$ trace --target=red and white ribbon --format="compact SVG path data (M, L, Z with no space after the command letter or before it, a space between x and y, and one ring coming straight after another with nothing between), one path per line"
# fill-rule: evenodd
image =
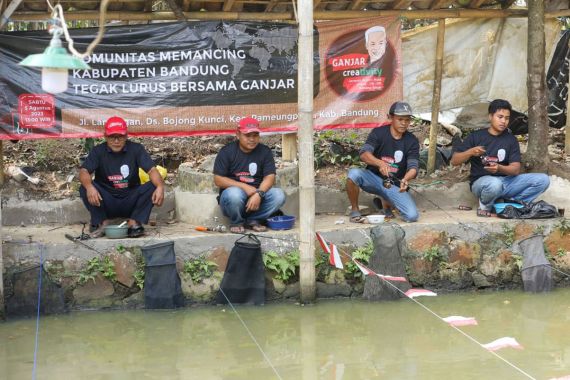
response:
M478 325L478 323L474 317L452 316L448 316L450 317L443 318L444 321L453 326L460 327L458 326Z
M324 252L326 252L329 256L329 263L339 269L344 269L340 256L338 249L334 243L328 243L320 233L316 232L316 236L319 243Z
M437 293L424 289L409 289L409 290L405 292L405 295L410 298L413 298L421 296L437 296Z
M517 342L515 338L509 337L503 337L491 342L487 344L482 344L483 347L490 351L495 351L500 350L500 349L509 347L520 350L523 349L523 346Z

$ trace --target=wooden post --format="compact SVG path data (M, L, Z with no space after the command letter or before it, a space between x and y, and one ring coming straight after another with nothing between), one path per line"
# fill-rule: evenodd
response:
M5 308L4 297L3 276L3 256L1 238L2 240L2 212L0 207L0 320L4 320L5 318ZM0 198L2 193L0 191Z
M297 156L297 134L295 133L282 134L282 160L291 162L296 160Z
M566 116L565 137L565 147L564 151L566 156L570 156L570 111L569 113L570 107L570 64L569 66L569 80L567 86L567 101ZM570 47L570 39L569 41L569 49Z
M3 143L0 139L0 187L4 185L5 178L4 173L4 169L3 150Z
M298 0L299 33L298 56L299 61L297 85L298 89L299 135L298 141L299 149L299 208L300 242L299 246L300 254L300 294L301 302L313 302L316 296L315 265L314 255L315 247L315 207L314 174L313 125L313 18L313 0Z
M437 38L436 53L435 68L432 105L431 121L428 156L427 171L428 174L433 173L435 169L436 155L438 129L438 120L440 105L442 75L444 47L445 23L445 19L440 19L438 22Z
M544 0L528 0L528 27L527 50L527 82L528 112L528 143L527 150L523 158L524 166L528 172L546 172L550 161L548 153L549 123L547 111L548 103L545 68L545 26L544 17L545 5Z

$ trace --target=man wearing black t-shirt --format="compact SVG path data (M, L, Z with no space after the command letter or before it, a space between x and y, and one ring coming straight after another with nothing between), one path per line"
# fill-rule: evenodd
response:
M520 174L521 168L521 156L518 142L508 129L512 107L507 100L497 99L491 102L488 109L490 124L489 128L476 131L468 135L461 145L455 148L451 161L452 165L460 165L466 162L470 162L470 180L471 190L479 200L477 215L483 217L489 217L495 200L499 198L531 202L549 187L549 179L547 175L542 173Z
M257 232L262 232L266 230L264 224L267 218L276 212L285 202L285 194L281 189L273 187L276 175L276 169L274 159L270 148L260 143L260 128L259 123L255 118L248 117L240 120L237 131L237 140L222 148L216 158L213 171L214 175L214 184L220 188L219 203L223 213L231 220L230 231L236 233L243 233L245 228L250 228Z
M419 164L419 146L418 139L407 130L411 121L412 110L409 104L404 102L395 102L390 108L389 113L390 125L374 128L368 137L365 144L360 150L360 159L368 166L364 169L350 169L346 186L348 197L351 204L350 222L360 223L364 221L359 209L358 202L360 189L378 195L398 209L403 219L408 222L418 221L418 213L414 200L407 191L410 180L416 177Z
M147 224L153 205L161 206L164 199L164 183L151 158L142 145L128 140L126 120L116 116L108 119L105 125L105 142L94 147L87 157L80 170L79 177L81 184L80 195L91 216L92 237L99 237L104 235L104 228L109 222L109 218L128 218L128 237L138 237L144 235L144 228L141 224ZM149 174L150 181L141 185L139 175L139 167Z

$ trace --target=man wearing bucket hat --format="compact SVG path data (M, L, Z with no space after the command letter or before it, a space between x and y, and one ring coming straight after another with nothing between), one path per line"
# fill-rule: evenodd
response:
M416 177L419 165L419 143L417 138L408 131L411 122L412 110L409 104L405 102L395 102L390 107L388 116L392 124L375 128L371 132L360 151L360 159L368 165L365 169L355 168L349 170L346 186L348 197L351 205L350 222L361 223L365 221L360 211L358 202L360 189L377 195L394 206L400 213L401 217L408 222L415 222L418 218L418 212L414 200L408 192L409 181Z
M128 140L127 125L124 119L115 116L108 119L105 124L105 142L94 147L87 157L80 170L79 177L81 184L80 195L91 216L91 237L99 237L104 235L104 228L109 222L109 218L128 218L128 237L138 237L144 235L144 228L142 224L148 223L151 211L154 205L161 206L164 199L164 183L150 156L142 145ZM141 185L139 175L139 167L148 173L150 181Z
M240 119L236 134L237 140L230 143L221 149L215 160L213 172L215 185L221 189L218 199L222 211L230 220L230 231L236 233L243 233L246 227L258 232L266 231L265 223L267 218L276 213L285 202L285 195L282 189L273 187L276 176L276 168L274 159L270 148L260 142L260 125L258 120L250 117Z
M494 203L499 198L527 202L531 202L549 187L549 176L543 173L531 173L521 174L521 157L519 144L516 138L508 129L512 107L508 100L496 99L489 103L488 111L490 127L470 133L462 144L454 148L450 164L457 166L467 162L470 162L470 188L479 201L477 216L484 217L490 217Z

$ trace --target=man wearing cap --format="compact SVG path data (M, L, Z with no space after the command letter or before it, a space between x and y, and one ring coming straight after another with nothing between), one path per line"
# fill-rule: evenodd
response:
M247 227L257 232L262 232L266 230L265 223L266 219L278 211L285 202L285 194L281 189L273 187L276 175L276 168L274 159L270 148L260 142L260 126L257 120L250 117L240 119L236 135L238 140L230 143L221 149L215 160L213 172L215 185L221 189L218 199L222 211L230 220L230 231L236 233L243 233Z
M390 203L399 211L402 218L408 222L415 222L418 218L418 212L414 200L408 192L409 181L416 177L419 166L419 143L417 138L408 131L411 122L412 110L409 104L404 102L395 102L390 108L388 117L391 121L390 125L374 128L369 135L364 145L360 150L360 159L368 165L365 169L357 168L349 170L346 187L349 200L351 204L350 222L361 223L365 221L360 212L358 202L360 189L379 196L384 200Z
M128 140L127 127L125 120L115 116L108 119L105 125L105 142L94 147L87 157L80 170L79 177L81 184L80 195L91 216L91 237L99 237L104 235L104 226L108 224L110 218L128 218L128 237L138 237L144 235L144 228L141 224L147 224L153 205L161 206L164 199L164 183L150 156L142 145ZM139 177L139 167L149 174L150 181L141 185Z

